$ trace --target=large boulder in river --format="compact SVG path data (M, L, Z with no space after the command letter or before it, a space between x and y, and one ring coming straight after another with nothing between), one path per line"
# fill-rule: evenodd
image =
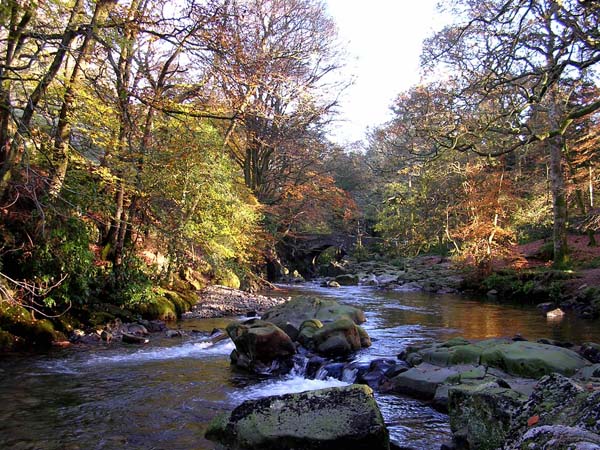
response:
M347 318L358 324L365 322L366 319L364 313L360 309L345 305L340 304L334 300L308 297L297 297L289 301L270 310L263 314L262 319L270 322L283 329L288 323L299 329L301 324L307 320L316 319L323 323L331 322L343 318Z
M292 366L291 358L295 353L295 347L289 336L282 330L273 324L268 322L256 319L252 319L243 323L237 322L230 323L225 330L237 348L231 353L231 361L236 366L256 373L273 374L288 372Z
M324 324L316 319L305 320L301 325L297 340L305 347L322 355L330 357L341 357L346 356L351 353L370 346L371 342L370 338L364 329L347 318L342 318L335 321Z
M364 347L368 347L371 343L370 339L364 330L349 319L343 318L327 324L315 331L312 340L314 349L320 354L327 356L334 357L345 356Z
M229 413L218 417L210 424L206 433L207 438L221 443L231 449L258 450L274 450L285 449L306 450L378 450L389 449L388 433L370 387L362 385L351 385L293 394L288 394L246 401Z
M350 274L343 274L335 277L335 281L341 285L344 286L358 285L359 283L359 277L358 275Z

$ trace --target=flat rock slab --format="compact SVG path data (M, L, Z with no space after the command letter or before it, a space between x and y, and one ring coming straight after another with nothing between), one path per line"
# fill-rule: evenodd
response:
M504 339L489 339L467 344L461 339L456 338L445 343L429 346L408 354L406 360L410 362L419 360L439 366L453 366L459 364L471 364L497 368L513 376L538 379L546 375L556 372L568 376L574 375L577 371L592 364L575 352L565 348L535 342L523 341L512 341Z
M411 395L425 399L433 399L437 389L441 385L450 378L458 375L461 371L458 367L440 367L427 363L423 363L418 366L408 370L392 378L393 391ZM468 368L464 367L462 371L471 370L472 366Z

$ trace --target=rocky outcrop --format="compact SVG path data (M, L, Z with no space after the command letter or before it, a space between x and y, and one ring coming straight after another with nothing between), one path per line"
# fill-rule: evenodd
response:
M378 450L389 449L388 434L380 411L369 387L362 385L352 385L344 387L331 388L294 394L289 394L245 401L230 413L218 417L210 424L206 434L207 438L221 443L231 449L258 450L292 449L301 450L345 450L349 449Z
M600 444L600 391L597 385L583 385L573 380L558 374L553 374L542 378L529 398L518 410L508 435L506 449L514 450L524 448L538 449L547 448L542 445L553 435L556 440L556 445L551 449L584 448L596 448L583 446L584 443ZM581 442L580 448L574 445ZM537 428L541 428L537 432L533 432Z
M252 319L243 323L233 322L227 326L227 333L237 347L231 354L231 361L236 366L254 372L264 374L277 374L289 372L293 365L291 359L296 352L293 342L285 332L273 324L268 322L256 319Z
M503 445L518 409L527 398L512 389L490 384L485 384L467 387L463 386L449 389L449 405L450 424L456 440L471 449L486 450L495 450Z
M460 337L419 348L409 348L401 356L414 367L396 374L384 382L386 389L434 401L435 406L448 410L456 444L460 448L489 450L502 448L506 450L537 449L580 449L597 448L600 437L600 370L576 352L557 346L519 340L495 339L471 342ZM581 348L589 350L595 346L587 344Z
M368 335L356 322L364 322L364 313L356 308L340 304L332 300L308 298L296 298L265 313L262 320L252 319L243 323L234 322L227 327L227 331L237 348L231 353L231 360L235 366L263 374L285 373L292 368L291 356L295 353L296 345L302 346L305 353L310 352L329 357L343 357L372 344Z
M600 442L600 391L593 387L591 389L559 374L552 374L541 379L529 397L512 389L489 385L471 386L456 386L449 390L449 409L450 423L456 442L463 448L490 450L494 449L515 450L529 449L533 450L556 449L562 450L583 449L595 449Z

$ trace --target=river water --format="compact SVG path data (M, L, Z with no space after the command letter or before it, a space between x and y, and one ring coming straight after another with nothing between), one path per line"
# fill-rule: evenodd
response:
M212 346L204 343L212 329L224 327L231 319L208 319L183 322L177 325L189 331L188 337L181 339L154 337L148 346L106 346L84 351L69 349L43 355L0 359L0 449L62 450L89 449L197 450L214 449L214 444L202 438L208 422L219 412L231 409L244 400L269 395L346 384L339 380L309 380L294 374L277 379L265 380L232 371L227 358L234 346L228 340ZM372 338L373 346L356 354L356 360L365 361L382 357L393 357L408 345L461 335L470 338L522 335L530 339L542 337L577 343L588 341L600 342L600 323L581 320L568 316L562 321L550 322L535 309L472 300L456 295L430 295L418 292L385 292L365 287L321 288L315 285L287 286L278 295L313 295L330 297L363 308L368 319L364 326ZM377 399L390 430L392 440L400 446L417 449L435 449L451 436L446 416L431 409L428 405L409 398L378 394Z

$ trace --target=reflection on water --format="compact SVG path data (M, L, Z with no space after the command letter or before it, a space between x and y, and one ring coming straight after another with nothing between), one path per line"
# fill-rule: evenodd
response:
M270 381L233 372L227 359L233 344L223 341L213 346L205 342L213 328L224 328L230 318L182 322L180 326L189 332L189 337L182 339L153 338L152 343L144 347L105 347L85 352L68 350L42 356L0 360L0 449L162 449L201 450L215 447L202 437L208 422L219 412L231 409L245 399L280 393L345 384L336 380L307 380L297 374ZM384 292L369 288L324 289L313 285L286 288L292 295L303 294L328 296L364 308L368 319L365 327L373 338L373 346L358 353L356 359L365 361L380 357L392 357L410 344L459 335L474 338L520 334L531 339L542 337L577 342L600 341L599 322L587 322L568 316L562 321L550 323L535 309L479 302L452 295L433 296L415 292ZM436 449L450 435L447 417L416 400L391 395L376 395L395 443L417 449Z

